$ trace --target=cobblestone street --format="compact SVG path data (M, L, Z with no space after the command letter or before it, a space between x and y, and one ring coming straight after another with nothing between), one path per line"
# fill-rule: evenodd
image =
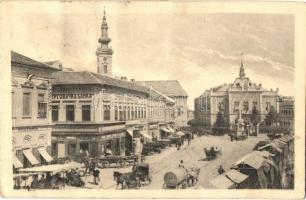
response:
M180 160L183 160L187 168L191 167L200 168L199 181L194 187L195 188L209 189L213 186L208 182L218 175L217 169L221 163L225 171L229 170L232 164L239 160L243 156L251 151L258 141L265 139L267 135L261 135L257 137L250 137L246 140L242 141L237 141L231 142L228 136L209 136L195 137L195 139L191 141L189 145L185 141L185 144L179 151L174 147L167 148L159 154L155 154L150 156L147 156L145 162L150 164L152 179L152 183L141 187L141 189L161 189L163 184L163 178L165 173L173 169L178 167ZM126 172L132 171L131 166L121 168L109 168L100 170L100 181L99 185L92 184L93 180L93 176L88 176L85 180L86 184L86 188L116 189L116 184L113 178L113 171ZM216 146L221 150L222 154L215 159L210 161L205 161L204 147L209 147L212 146Z

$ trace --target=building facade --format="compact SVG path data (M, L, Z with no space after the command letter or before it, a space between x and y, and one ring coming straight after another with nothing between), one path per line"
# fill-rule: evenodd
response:
M52 84L52 119L55 124L52 133L53 157L69 157L80 156L83 152L87 152L90 156L94 157L102 155L106 149L111 149L113 155L123 155L135 153L134 139L144 139L141 141L149 141L155 138L160 138L163 131L170 133L169 124L174 121L174 107L175 103L172 99L158 91L136 83L134 80L129 80L125 77L117 78L113 78L112 71L112 57L113 51L108 46L111 40L108 36L107 32L108 28L104 12L103 20L101 28L102 34L99 40L100 46L96 52L97 58L97 73L85 71L60 71L55 74Z
M294 131L294 97L281 97L279 103L279 110L280 126L284 129L291 130L289 131Z
M59 69L43 63L34 60L13 51L11 53L11 76L12 119L12 130L13 162L14 169L31 167L35 165L40 165L52 161L51 152L51 134L52 126L50 110L50 104L51 86L50 82L52 78L52 74L60 70Z
M182 127L187 126L188 118L188 109L187 105L188 95L186 92L177 80L166 80L162 81L140 81L138 82L139 84L155 90L165 95L169 98L174 100L174 114L173 112L174 123L176 127Z
M240 70L239 75L232 84L226 84L207 90L200 96L194 100L195 110L195 117L196 123L200 126L211 128L215 124L218 114L221 114L232 129L240 113L244 120L251 122L251 117L253 113L257 113L259 117L259 121L263 121L268 113L273 106L278 113L279 107L279 98L278 89L274 90L268 90L263 88L261 84L257 84L252 82L245 74L243 62L241 62Z

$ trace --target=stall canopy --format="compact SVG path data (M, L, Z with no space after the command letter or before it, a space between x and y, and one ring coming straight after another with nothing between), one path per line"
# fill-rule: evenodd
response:
M240 160L236 162L235 166L241 165L245 164L248 165L253 168L257 170L258 169L262 166L265 161L265 159L259 154L255 151L254 151L250 153L241 158Z
M243 182L244 181L248 178L248 176L244 174L239 172L240 171L235 170L231 169L233 170L228 171L226 174L227 177L232 181L238 184Z
M27 150L23 150L23 153L30 162L33 166L34 165L39 164L39 162L34 156L32 153L32 149L25 149Z
M60 164L47 165L35 167L29 168L19 169L19 172L55 172L68 171L66 170L81 168L83 165L79 163L74 162L70 162L72 163Z
M133 129L128 129L126 130L128 134L132 137L133 137Z
M147 139L151 140L153 138L151 136L142 131L140 131L140 134Z
M16 156L17 155L13 155L13 164L16 169L18 168L22 168L23 166L23 165L20 161Z
M235 183L229 179L223 174L218 176L217 177L209 182L215 187L219 189L231 189L235 188Z
M38 149L38 150L41 155L47 162L51 162L53 159L46 150L45 147L41 147L39 148Z

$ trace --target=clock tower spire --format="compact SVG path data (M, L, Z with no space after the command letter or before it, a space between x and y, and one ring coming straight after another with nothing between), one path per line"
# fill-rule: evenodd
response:
M98 41L100 44L100 45L97 49L96 53L97 57L98 73L101 74L105 75L112 76L112 56L113 52L111 47L109 47L109 42L110 44L111 40L108 36L108 27L106 19L105 11L104 9L103 22L102 20L101 31L101 35Z

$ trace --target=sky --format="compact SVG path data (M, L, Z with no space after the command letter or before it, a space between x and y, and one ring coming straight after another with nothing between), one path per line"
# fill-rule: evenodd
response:
M244 62L246 76L256 83L261 83L265 89L274 89L279 88L281 95L293 95L294 79L294 19L292 15L269 14L165 14L126 13L122 14L106 9L106 16L109 28L109 35L112 40L110 44L114 52L113 57L113 72L115 76L125 76L129 79L144 80L178 80L189 95L188 102L189 109L194 109L193 100L202 94L206 89L227 83L232 83L238 76L241 58ZM47 61L60 60L64 66L76 70L97 72L97 65L95 52L98 46L98 39L101 33L100 28L104 11L100 13L43 14L20 14L11 16L11 30L10 34L12 50L39 61Z

